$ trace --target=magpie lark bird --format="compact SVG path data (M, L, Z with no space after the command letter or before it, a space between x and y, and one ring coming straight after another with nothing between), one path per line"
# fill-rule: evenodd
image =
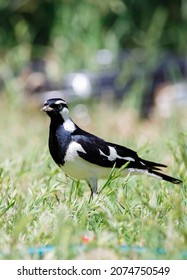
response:
M107 142L100 138L79 128L72 120L69 115L68 107L65 101L60 98L54 98L46 101L42 109L41 110L47 113L51 120L49 132L49 150L52 157L58 166L59 165L63 172L74 179L85 180L88 184L91 190L90 200L98 192L97 183L99 178L103 179L108 177L112 169L118 169L127 164L126 168L123 170L121 175L124 176L129 173L136 174L141 174L145 173L151 176L176 184L182 183L182 181L180 180L164 174L160 172L162 168L167 167L166 165L145 160L139 157L136 152L128 148L113 143Z

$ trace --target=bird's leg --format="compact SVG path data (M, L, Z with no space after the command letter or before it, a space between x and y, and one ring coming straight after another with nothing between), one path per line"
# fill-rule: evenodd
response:
M89 204L93 198L98 195L97 184L97 178L89 178L87 181L88 184L90 188L91 192L91 193L89 200Z
M91 188L91 193L89 199L89 204L93 198L93 192Z

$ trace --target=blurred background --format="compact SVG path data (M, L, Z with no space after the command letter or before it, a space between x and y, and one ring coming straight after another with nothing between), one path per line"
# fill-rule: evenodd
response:
M187 101L186 88L187 62L186 54L187 36L187 0L144 0L140 1L128 0L61 0L57 1L49 0L0 0L0 96L10 96L14 99L25 100L36 105L41 105L45 99L54 96L59 96L70 102L76 102L81 103L101 100L115 104L127 104L134 107L139 118L144 119L152 118L155 113L165 118L170 117L173 111L185 106Z

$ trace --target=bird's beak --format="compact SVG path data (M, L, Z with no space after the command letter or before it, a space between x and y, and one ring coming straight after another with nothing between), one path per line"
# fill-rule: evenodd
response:
M41 109L41 111L47 112L48 111L52 111L54 109L52 108L48 105L44 105Z

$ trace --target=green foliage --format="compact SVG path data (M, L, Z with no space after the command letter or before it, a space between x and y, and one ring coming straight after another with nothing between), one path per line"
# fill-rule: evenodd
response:
M1 1L0 8L0 38L1 58L3 59L5 54L16 49L27 50L28 57L28 61L33 57L45 57L45 53L52 53L58 58L61 70L67 71L87 68L92 69L96 69L96 62L95 55L96 51L102 48L106 48L116 53L121 49L143 48L144 51L154 51L160 49L171 50L181 53L185 53L186 47L186 36L187 6L185 0L176 1L172 0L162 1L151 1L145 0L141 1L123 0L98 1L94 0L68 0L54 1L50 0L40 1L33 0L25 1L18 0L14 2L10 1Z

